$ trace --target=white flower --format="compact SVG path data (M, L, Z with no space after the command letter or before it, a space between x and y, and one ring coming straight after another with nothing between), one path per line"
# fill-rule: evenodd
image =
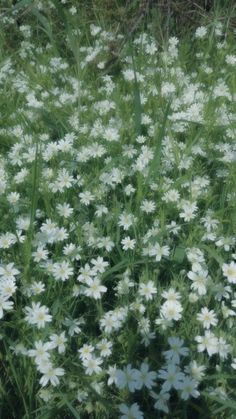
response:
M180 303L176 301L169 301L167 300L161 307L160 312L161 316L163 316L166 320L170 321L174 320L176 321L180 320L182 316L181 311L182 313L183 309Z
M157 288L155 286L153 281L149 281L146 283L140 283L138 292L140 296L144 297L147 301L153 299L153 294L154 296L157 292Z
M96 277L96 278L93 279L91 278L86 281L86 285L88 285L88 288L85 288L84 293L86 296L91 297L95 299L100 299L103 293L104 293L107 291L107 287L101 285L101 283L100 279Z
M162 411L166 413L169 413L169 409L167 405L167 401L169 400L170 396L170 394L164 391L162 391L158 394L154 393L156 392L151 391L151 395L156 401L154 405L154 408L158 410Z
M236 55L226 55L225 60L227 64L234 65L235 67L236 63Z
M39 302L35 303L36 302L32 302L32 308L27 306L26 308L25 306L26 315L25 319L29 324L36 325L38 329L40 328L44 328L46 322L51 322L52 320L52 316L48 314L49 310L46 306L42 305L42 307Z
M170 189L163 195L162 200L167 203L172 202L178 202L180 198L180 194L179 194L178 190L174 189Z
M41 388L39 392L39 396L44 402L48 402L52 397L52 395L49 389L45 389Z
M123 389L128 386L130 392L134 392L137 387L138 371L137 369L132 368L131 364L128 364L127 367L122 370L118 369L117 368L116 374L116 378L117 380L116 385L119 389Z
M78 351L80 354L80 360L81 358L83 362L85 359L89 359L92 358L93 350L94 352L94 347L92 345L84 344Z
M120 416L120 419L143 419L143 417L144 417L142 412L139 408L138 404L136 403L135 403L130 406L130 407L124 404L119 405L119 409L122 414L122 416Z
M96 358L92 356L93 357L85 358L83 360L83 365L86 369L85 372L87 375L98 374L102 371L102 368L100 366L102 363L103 362L101 358Z
M3 310L12 310L13 308L13 301L9 301L8 299L9 297L5 295L0 295L0 319L2 318L4 314Z
M191 221L192 219L196 217L196 213L195 213L197 209L196 203L193 203L189 202L182 205L182 211L179 215L180 217L184 219L185 222Z
M127 231L133 224L136 220L132 214L129 214L125 212L119 216L118 226L122 227L123 229Z
M121 242L123 250L129 250L129 249L133 250L135 248L136 240L134 239L132 239L128 236L124 238Z
M35 362L38 363L39 363L44 360L49 360L50 356L49 352L47 351L51 349L51 345L50 342L43 343L40 339L39 341L36 341L34 345L35 345L35 349L28 350L28 356L33 357L35 358Z
M73 275L73 269L67 261L61 261L63 262L54 263L52 269L52 273L55 279L57 280L66 281L69 277Z
M195 361L191 361L189 365L185 367L184 371L197 381L200 381L203 377L205 375L204 372L206 369L206 367L201 365L198 365L196 361L194 360Z
M16 288L15 280L13 279L8 279L2 280L2 278L0 278L0 295L4 296L8 298L9 298L15 293L17 286Z
M14 263L9 263L8 265L4 266L0 266L0 275L2 278L0 279L9 279L14 280L16 275L20 274L20 271L18 269L14 268Z
M205 295L207 291L207 288L206 288L208 280L208 272L203 270L197 272L189 271L187 275L190 280L192 281L191 288L192 289L195 291L197 291L199 295Z
M233 358L232 362L233 361L231 364L231 366L235 371L236 369L236 358Z
M97 257L97 259L92 259L91 262L92 263L94 267L93 266L93 270L97 275L97 272L102 273L104 273L107 266L110 264L101 257Z
M112 342L111 342L104 338L95 346L100 350L100 355L101 357L105 357L110 356L112 352L111 350L112 346Z
M184 342L183 340L178 338L179 337L171 337L167 339L171 349L167 351L164 351L163 353L167 361L172 363L175 364L179 364L180 360L180 355L185 356L187 356L189 352L188 348L182 346Z
M230 264L223 264L222 268L223 274L223 275L227 277L228 282L231 283L235 284L236 282L236 263L233 261L232 260Z
M175 388L177 390L181 388L182 383L185 376L182 372L179 372L179 369L173 364L168 364L166 369L161 369L158 374L158 377L163 380L164 380L164 384L162 386L162 390L166 392L168 392L171 388Z
M190 396L194 397L195 398L199 397L200 395L199 391L196 389L198 386L198 382L195 380L189 377L185 377L180 387L181 393L181 399L186 400L188 400Z
M196 336L194 340L198 342L198 352L203 352L205 349L210 357L211 356L216 353L217 353L218 349L218 340L215 335L211 332L210 331L206 331L204 336Z
M5 233L0 236L0 248L7 249L11 247L15 242L16 244L17 239L15 235L11 233Z
M175 290L176 289L171 288L166 291L163 291L161 295L164 298L169 301L174 301L172 302L178 301L181 297L180 293Z
M140 370L138 370L137 377L136 389L140 389L144 386L148 388L149 389L151 389L155 384L154 380L157 378L157 373L153 371L149 371L149 365L145 362L144 361L141 365Z
M40 371L43 375L40 380L40 384L44 387L49 383L53 384L52 385L52 386L56 386L59 384L59 380L58 378L59 376L63 376L65 372L64 369L60 368L53 368L51 364L49 364L46 366L41 368Z
M207 33L207 28L203 26L201 26L197 28L195 33L195 37L201 39L205 37Z
M68 218L72 215L73 211L73 208L70 207L68 203L63 203L65 204L58 204L56 208L57 208L59 215L67 219Z
M153 213L155 210L156 206L154 202L149 200L144 200L141 205L140 207L143 212L148 213L146 214Z
M224 338L220 337L218 340L218 353L221 359L227 359L228 355L231 350L231 345L227 344Z
M203 307L201 310L201 312L197 314L197 320L201 322L202 323L204 328L208 329L212 326L216 326L218 322L218 321L215 314L213 310L208 310L208 308L207 307Z
M86 192L81 192L79 195L79 197L81 201L81 203L87 206L95 199L94 195L88 191L84 191Z
M62 354L63 353L65 352L65 343L67 342L67 338L65 336L65 332L62 332L60 335L54 334L50 336L50 341L51 348L58 348L58 353Z
M116 365L112 366L109 366L108 370L107 371L108 375L109 373L109 377L107 383L109 385L110 385L114 383L116 384L117 380L116 372L117 370Z
M36 251L32 253L33 259L36 262L40 262L42 260L47 260L48 256L48 252L49 253L47 249L45 249L43 245L40 245L36 250Z
M235 241L235 238L233 237L220 237L215 243L217 247L223 247L226 252L230 251L230 248L234 245Z
M156 261L159 262L161 260L162 256L169 256L169 246L160 246L159 243L155 243L154 245L149 248L149 253L148 251L149 256L154 256Z

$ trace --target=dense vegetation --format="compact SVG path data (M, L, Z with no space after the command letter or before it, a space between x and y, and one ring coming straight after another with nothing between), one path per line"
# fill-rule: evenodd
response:
M138 2L26 1L2 2L0 33L0 303L1 334L0 347L0 417L4 419L115 418L130 419L151 418L234 418L236 414L235 370L236 366L236 144L236 89L235 12L232 2L196 2L181 10L182 2Z

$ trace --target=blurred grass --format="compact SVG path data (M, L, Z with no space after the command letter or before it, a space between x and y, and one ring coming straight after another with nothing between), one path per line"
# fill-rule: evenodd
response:
M180 36L202 24L208 25L216 18L227 24L232 29L236 29L236 4L235 0L85 0L71 0L69 6L75 6L79 13L80 21L86 22L85 28L90 23L100 24L106 28L125 33L139 30L142 26L152 25L157 36L162 38L171 34L173 35ZM18 25L23 24L26 18L35 18L39 20L44 28L48 32L52 30L48 25L48 17L53 17L54 23L60 27L66 24L65 19L65 12L68 8L68 3L65 5L58 0L44 1L43 6L38 12L36 10L41 2L34 0L4 0L0 2L0 14L6 15L13 12L17 14L17 21Z

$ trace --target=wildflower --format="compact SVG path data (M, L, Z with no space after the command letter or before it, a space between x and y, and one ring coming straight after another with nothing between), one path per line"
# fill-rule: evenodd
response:
M42 307L39 302L35 303L36 302L32 302L32 307L25 307L26 315L25 319L29 324L36 325L38 329L40 328L44 328L46 322L51 322L52 320L52 316L48 314L49 310L46 306L42 305Z
M86 369L85 372L87 375L98 374L102 371L102 368L100 366L102 363L103 362L101 358L96 358L94 356L87 358L83 359L83 365Z
M198 352L203 352L205 349L210 357L211 356L216 353L217 353L218 344L218 340L212 332L208 331L206 331L204 336L197 336L196 335L195 340L198 344Z
M148 200L144 200L141 205L141 207L140 207L142 211L148 214L154 212L156 207L155 203L152 201Z
M236 282L236 263L232 261L231 262L230 264L226 264L224 263L222 267L223 275L227 277L228 282L231 283L235 284Z
M36 250L36 251L32 253L33 259L36 262L40 262L42 260L47 260L48 256L48 252L49 253L47 249L45 249L43 245L40 245Z
M133 250L135 248L136 240L134 239L132 239L128 236L124 238L121 242L123 250L130 250L128 249Z
M65 372L64 369L60 368L53 368L51 364L41 368L40 371L43 375L39 381L42 386L43 387L44 387L49 383L53 384L52 385L52 386L56 386L59 385L59 378L57 377L63 376Z
M107 287L101 285L101 283L100 279L96 277L96 278L87 280L86 284L89 287L84 290L84 294L89 297L91 297L95 299L100 299L103 293L104 293L107 291Z
M212 326L216 326L218 322L218 321L215 314L213 310L208 310L208 308L207 307L203 307L201 310L201 312L197 314L197 320L201 322L202 323L204 328L208 329Z
M0 277L0 295L4 296L5 297L10 298L15 292L17 288L14 279L8 279L2 280Z
M80 199L82 204L86 205L87 206L95 199L94 195L88 191L87 191L80 193L79 196Z
M180 303L176 301L176 302L167 300L161 307L160 312L161 316L163 316L166 320L170 321L174 320L176 321L180 320L182 316L181 311L182 313L183 309Z
M9 297L5 295L0 295L0 319L2 318L4 314L3 310L12 310L13 308L13 301L9 301Z
M218 347L217 347L220 358L224 360L227 359L228 355L231 350L231 346L228 344L226 342L224 338L220 337L218 340Z
M60 335L54 334L50 336L50 342L51 348L58 348L58 353L61 354L65 352L65 343L67 342L67 338L65 336L65 332L62 332Z
M180 387L181 393L181 399L186 400L188 400L190 396L196 398L200 396L200 392L197 390L198 384L199 383L195 380L189 377L185 377Z
M234 65L235 67L236 63L236 56L234 55L232 55L228 54L227 56L226 54L225 60L227 64Z
M122 213L119 218L118 225L119 226L123 228L126 231L132 226L135 220L132 214L124 213Z
M16 244L17 239L15 235L11 233L5 233L0 236L0 248L7 249L11 247L15 242Z
M97 272L101 273L101 274L105 272L105 268L110 264L101 257L96 258L98 259L92 259L91 262L93 265L93 270L97 275Z
M171 337L167 339L171 349L167 351L164 351L163 353L167 361L172 363L175 364L179 364L180 360L180 355L183 356L187 356L189 352L188 348L182 346L184 342L183 340L178 338L179 337Z
M157 373L153 371L149 371L149 365L145 362L144 361L141 365L140 370L138 370L137 377L136 389L140 389L144 386L148 388L149 389L151 389L155 384L154 380L157 378Z
M68 332L69 336L74 336L74 334L77 334L81 332L81 328L80 327L83 323L84 322L83 319L71 319L66 317L63 323L63 324L69 328Z
M181 388L185 375L181 372L179 370L174 364L168 364L166 369L163 369L159 370L158 377L159 378L164 381L162 388L163 391L168 392L171 388L175 388L177 390Z
M143 413L139 408L138 404L136 403L135 403L130 406L130 407L124 404L119 405L119 409L122 414L122 416L120 416L120 419L143 419Z
M235 371L236 369L236 358L233 358L233 363L232 361L231 366Z
M28 350L28 356L32 357L36 360L34 361L39 364L41 361L45 360L49 360L50 356L49 351L51 348L52 350L50 342L43 343L40 339L39 341L36 341L34 345L35 347L35 349Z
M149 281L146 283L140 283L138 292L141 297L143 297L148 301L153 299L153 294L154 296L157 292L157 288L155 286L153 281Z
M175 290L176 289L170 288L169 290L165 291L162 292L161 296L167 300L170 301L174 301L172 302L178 301L181 297L180 293Z
M130 184L128 184L124 189L125 194L128 196L132 195L131 194L135 192L135 188Z
M96 206L97 210L96 208L95 215L98 217L102 217L103 214L106 214L104 215L108 214L108 208L106 206L102 205L100 205Z
M196 361L194 360L195 361L191 361L189 365L184 368L185 372L191 376L191 377L197 381L200 381L204 376L205 375L204 372L206 369L206 367L201 365L198 365Z
M192 219L196 217L196 213L197 207L195 203L193 203L187 202L189 203L184 203L182 206L182 211L179 215L180 217L184 219L185 222L191 221Z
M230 249L235 243L235 238L233 237L220 237L215 243L217 247L223 247L226 252L230 251Z
M159 262L162 258L162 256L169 256L169 246L160 246L159 243L155 243L154 245L150 247L149 252L149 256L154 256L156 261Z
M197 28L195 33L195 37L201 39L205 37L207 33L207 28L203 26L201 26Z
M162 390L159 394L154 393L156 392L151 391L151 395L156 401L154 405L154 408L158 410L162 411L166 413L169 413L169 409L167 405L167 401L169 400L170 396L170 394L169 393Z
M39 392L39 396L44 402L48 402L52 397L52 395L49 389L45 389L41 388Z
M109 373L109 377L107 383L109 385L114 384L112 383L116 384L117 380L116 372L117 370L116 365L112 366L109 366L108 370L107 371L108 375Z
M61 262L55 263L53 264L52 273L54 277L56 280L60 280L64 282L66 280L71 276L73 275L73 269L67 261L63 261Z
M137 387L138 371L137 369L132 368L131 364L128 364L123 370L117 369L116 374L116 376L117 380L116 385L119 389L123 389L127 386L130 392L134 392Z
M175 189L170 189L166 192L165 192L162 198L163 201L167 203L172 202L178 202L180 198L180 196L179 192Z
M95 346L99 349L101 357L105 357L110 356L112 352L111 350L112 346L112 342L111 342L106 339L103 339Z
M30 291L31 291L33 295L38 295L45 291L45 284L40 281L35 281L31 284Z
M191 288L192 289L195 291L197 291L199 295L205 295L207 291L208 276L208 272L203 270L201 270L197 272L189 271L187 275L190 280L192 281Z

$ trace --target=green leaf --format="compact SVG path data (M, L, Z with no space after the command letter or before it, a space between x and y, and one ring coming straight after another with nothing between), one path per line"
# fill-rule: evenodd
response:
M216 260L219 264L220 265L222 265L224 262L223 258L218 254L216 250L207 245L203 244L199 245L200 249L206 250L211 257Z
M31 12L39 21L42 24L43 28L42 28L44 31L48 36L51 42L53 43L52 29L50 24L47 18L35 8L32 8Z
M174 250L174 252L172 258L173 261L178 263L182 263L185 257L185 247L183 246L177 246Z
M153 159L149 167L149 175L150 175L154 174L156 177L157 173L160 173L161 161L162 144L165 134L167 121L171 104L171 101L169 101L164 112L163 121L162 126L155 129L155 133L154 137L156 140L155 144L156 142L155 154Z

